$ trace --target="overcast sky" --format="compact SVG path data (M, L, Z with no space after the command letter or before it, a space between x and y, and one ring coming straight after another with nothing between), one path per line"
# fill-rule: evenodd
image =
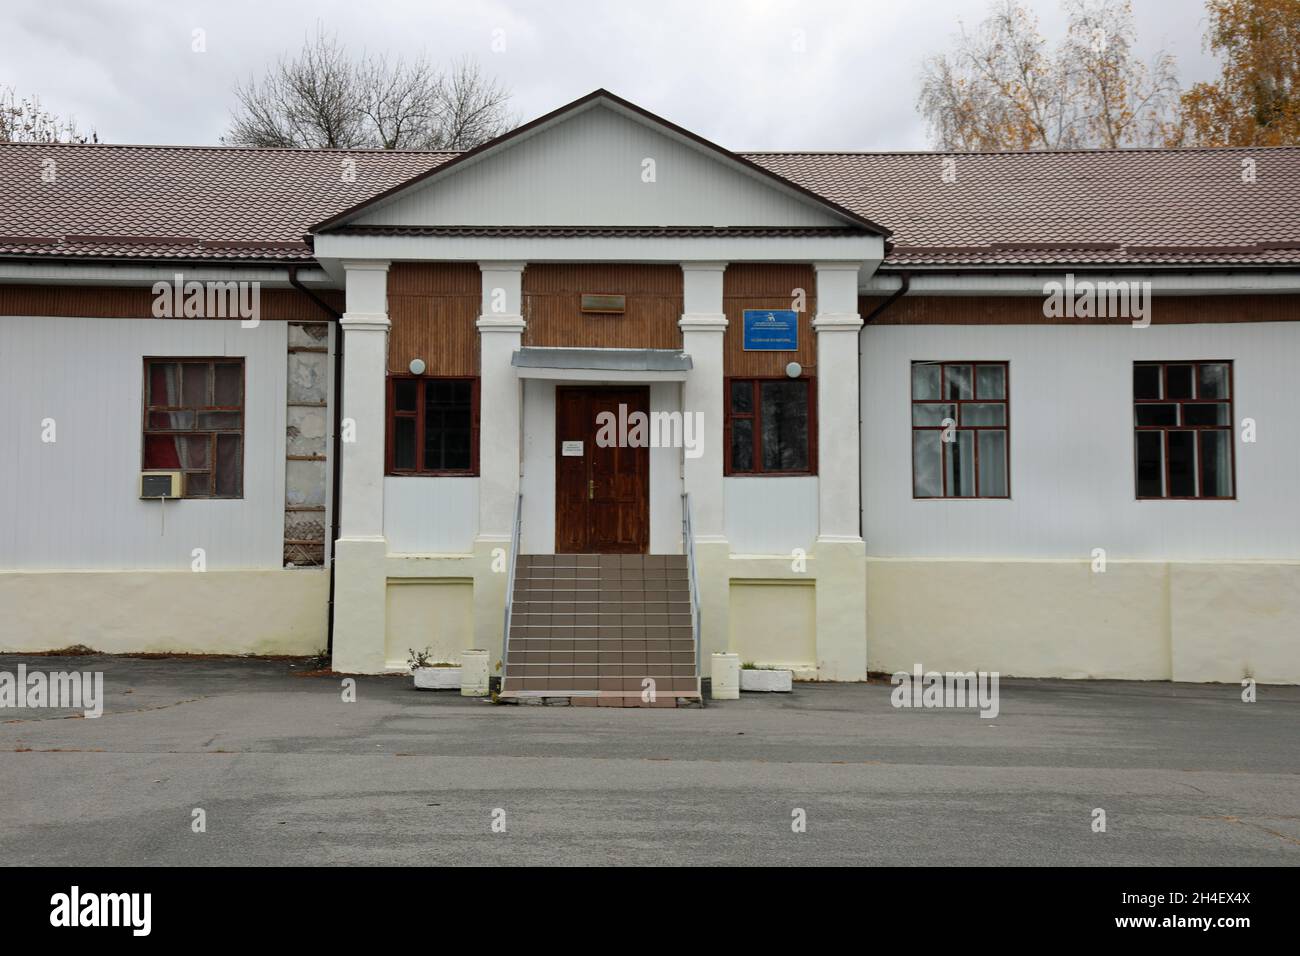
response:
M0 20L0 85L39 95L47 107L97 129L103 140L120 143L215 144L227 129L234 81L260 73L282 51L297 50L317 20L358 49L413 54L423 51L442 61L469 53L513 91L513 108L522 121L535 117L601 86L729 148L817 148L918 149L929 145L915 106L920 60L948 46L960 23L976 26L987 10L987 0L826 0L822 2L687 0L610 0L586 3L567 0L309 0L4 0ZM1140 52L1147 59L1160 48L1175 54L1184 85L1215 75L1214 62L1200 48L1205 19L1201 0L1133 0ZM1044 35L1053 40L1064 30L1059 0L1030 0ZM192 52L194 30L205 32L206 52ZM504 39L504 50L493 51L493 37Z

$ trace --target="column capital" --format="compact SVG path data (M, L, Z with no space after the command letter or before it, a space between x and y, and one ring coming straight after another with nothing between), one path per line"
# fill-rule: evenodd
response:
M679 264L683 272L693 272L697 271L706 272L710 271L719 272L725 271L728 265L728 262L702 261L684 261Z
M824 261L813 263L814 272L858 272L861 268L861 263L857 261Z
M345 271L357 272L366 271L373 271L388 272L390 268L390 262L387 260L343 260L341 264Z
M724 332L728 326L728 320L725 314L719 313L694 313L692 314L683 314L680 318L678 324L680 329L684 332Z
M848 331L855 332L861 329L864 323L860 315L856 313L818 313L814 318L812 324L813 329L818 333L840 331Z
M374 331L379 332L387 331L390 327L390 321L385 313L359 312L345 312L340 319L340 327L346 332Z
M506 332L521 333L526 327L526 323L520 314L490 314L488 315L480 315L476 322L476 327L481 333L494 332Z

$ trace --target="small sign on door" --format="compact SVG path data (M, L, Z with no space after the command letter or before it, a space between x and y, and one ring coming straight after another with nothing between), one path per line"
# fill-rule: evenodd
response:
M584 441L562 441L562 456L567 457L582 457Z

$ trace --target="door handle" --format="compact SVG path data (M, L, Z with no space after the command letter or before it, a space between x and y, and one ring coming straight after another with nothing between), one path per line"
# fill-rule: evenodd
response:
M594 500L594 479L589 479L588 486L588 494L589 500Z

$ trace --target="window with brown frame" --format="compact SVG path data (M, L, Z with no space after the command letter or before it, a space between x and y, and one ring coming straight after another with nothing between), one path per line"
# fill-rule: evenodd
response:
M811 378L737 379L726 379L727 403L726 428L726 475L811 475L817 472L815 380Z
M144 367L143 468L148 469L179 470L184 473L182 495L187 498L243 498L244 363L242 358L145 358Z
M1233 429L1233 367L1231 361L1206 361L1202 362L1134 362L1133 374L1135 473L1135 491L1137 499L1229 499L1235 497Z
M953 362L913 361L911 368L911 401L914 498L1009 498L1009 366L1007 362Z
M388 378L388 399L387 473L393 475L455 475L470 476L478 474L479 418L479 384L477 378L448 378L428 376L395 376Z

